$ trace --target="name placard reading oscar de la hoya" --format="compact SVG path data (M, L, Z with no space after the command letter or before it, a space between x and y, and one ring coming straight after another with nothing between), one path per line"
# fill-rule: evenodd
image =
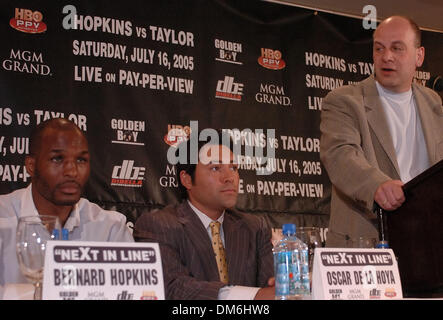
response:
M334 248L315 248L312 284L312 298L315 300L346 300L391 299L402 299L402 290L400 277L397 262L392 249Z
M46 251L43 284L43 299L56 300L164 300L164 293L163 274L159 247L157 243L97 242L65 241L48 241Z

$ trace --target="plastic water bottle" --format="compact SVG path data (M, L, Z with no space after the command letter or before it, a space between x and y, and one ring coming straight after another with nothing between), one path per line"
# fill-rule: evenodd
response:
M292 237L296 243L296 249L299 261L299 274L296 276L299 277L295 280L300 282L298 288L295 293L301 298L306 298L304 297L310 296L310 284L311 282L309 268L309 249L308 245L295 236L295 224L294 226L294 233Z
M309 261L307 244L305 244L295 236L296 228L295 224L283 224L282 229L284 238L277 242L273 250L274 258L275 286L275 300L288 300L303 299L303 297L310 294Z

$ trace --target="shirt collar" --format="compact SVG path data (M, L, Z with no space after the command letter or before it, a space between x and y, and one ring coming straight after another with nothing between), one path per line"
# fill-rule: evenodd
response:
M32 182L26 189L25 193L23 195L21 200L21 204L20 217L25 216L35 216L39 215L32 197ZM80 200L74 206L64 226L63 227L71 231L76 227L80 226L80 213L79 206Z
M32 196L32 182L26 189L22 196L21 201L21 209L19 213L19 217L30 216L36 216L39 214L35 206Z
M70 214L64 226L64 228L69 229L67 230L72 231L75 227L79 227L80 225L80 213L79 204L81 200L80 198L80 201L76 203L73 207L73 209Z
M411 97L412 95L412 87L407 91L406 92L398 93L391 91L382 86L378 81L375 81L377 89L379 93L379 95L384 96L386 96L393 99L407 99Z
M203 224L206 230L207 229L208 229L210 224L213 220L201 211L196 208L188 199L187 201L191 208L197 215ZM224 210L222 214L217 220L215 220L220 222L220 224L223 224L225 211Z

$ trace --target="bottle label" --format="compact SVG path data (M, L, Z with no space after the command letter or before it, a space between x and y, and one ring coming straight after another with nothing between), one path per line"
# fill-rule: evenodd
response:
M274 256L276 268L275 269L275 292L276 296L285 296L290 294L289 289L289 265L288 252L279 252Z

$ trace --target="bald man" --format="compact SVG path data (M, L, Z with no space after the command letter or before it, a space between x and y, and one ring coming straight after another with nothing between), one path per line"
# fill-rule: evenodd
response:
M412 82L416 68L422 65L426 51L421 45L420 29L411 19L401 16L392 16L381 22L373 35L373 52L374 74L357 84L344 86L329 93L322 102L320 157L329 175L332 185L330 224L327 239L327 247L349 247L350 240L366 237L378 238L377 221L374 211L375 203L388 212L399 208L406 200L401 186L443 158L443 114L441 98L436 92Z
M52 215L57 216L63 228L67 229L69 240L134 242L132 234L126 223L126 217L120 213L113 211L107 211L81 197L85 185L89 177L90 171L90 158L87 140L82 131L72 122L66 119L56 118L41 123L32 131L30 139L30 152L25 159L26 170L31 177L31 184L26 188L15 191L9 194L0 196L0 286L10 283L24 283L28 282L20 271L16 254L15 236L18 219L23 216Z

